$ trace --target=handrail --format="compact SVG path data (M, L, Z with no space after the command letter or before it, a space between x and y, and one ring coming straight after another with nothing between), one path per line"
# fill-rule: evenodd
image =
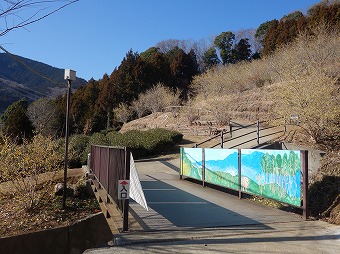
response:
M196 147L203 144L208 142L218 137L220 137L220 134L218 134L210 138L209 139L197 144L195 144Z
M259 137L262 138L267 137L273 135L284 132L285 131L278 131L273 133L272 133L261 136Z
M257 140L257 138L253 138L253 139L240 143L229 148L234 148L240 145L242 145L246 143L248 143L252 141Z
M259 146L260 142L260 138L262 138L274 135L282 132L285 133L286 131L286 123L282 126L284 126L284 130L271 133L267 134L261 136L259 132L279 127L277 126L268 126L261 128L260 129L260 124L267 123L272 120L264 121L259 121L259 120L254 123L243 126L232 121L228 123L233 124L240 126L239 128L233 129L231 124L230 126L229 124L230 130L226 131L227 130L223 130L218 134L202 142L195 144L194 148L195 147L197 147L210 141L214 139L219 138L221 139L219 143L215 145L211 146L211 148L213 148L219 145L223 148L225 143L241 138L254 133L257 133L257 137L238 144L231 147L232 148L239 146L252 141L257 140L257 143ZM256 126L256 130L249 132L233 138L232 137L234 132L248 128L252 126ZM229 133L231 137L224 140L224 135ZM277 119L273 119L275 120L279 119L278 117Z

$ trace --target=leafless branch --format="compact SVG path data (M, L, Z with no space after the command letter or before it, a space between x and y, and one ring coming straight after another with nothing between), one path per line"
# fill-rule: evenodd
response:
M0 26L0 37L5 35L11 31L16 29L23 28L27 26L37 22L43 19L80 0L66 0L68 1L60 0L48 0L44 1L22 0L5 0L4 3L0 3L0 20L3 19L3 27ZM56 3L60 2L61 6L57 7L51 11L44 13L43 11L49 8L49 5L58 4ZM31 9L35 9L35 11L26 17L22 15L24 11L33 10ZM11 17L13 17L13 24L10 24L9 19Z

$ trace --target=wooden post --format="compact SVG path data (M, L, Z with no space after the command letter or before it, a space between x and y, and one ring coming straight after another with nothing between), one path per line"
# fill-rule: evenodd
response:
M308 219L309 214L308 195L308 151L306 150L302 151L301 152L301 169L302 173L303 191L303 219L306 220Z
M123 205L123 231L128 231L128 223L129 205L129 199L125 199ZM130 149L126 148L125 149L125 180L130 180Z

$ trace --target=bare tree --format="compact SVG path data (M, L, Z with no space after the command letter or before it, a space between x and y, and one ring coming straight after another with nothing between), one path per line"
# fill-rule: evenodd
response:
M137 99L139 100L134 100L131 104L131 106L132 110L136 113L138 118L140 118L142 117L149 112L149 110L147 106L144 102L143 100Z
M5 0L0 2L0 37L5 35L13 30L26 27L31 24L35 23L55 13L69 5L79 1L80 0L41 0L43 1L35 0Z
M339 105L340 101L339 84L339 79L340 75L339 66L340 55L339 50L340 37L338 32L330 33L324 29L314 30L314 36L300 35L294 44L284 47L277 52L275 59L271 59L271 63L273 71L273 79L284 84L281 89L277 91L277 107L274 108L278 115L282 116L288 119L293 115L298 117L301 126L312 138L318 144L325 144L328 146L340 144L339 136L340 130L340 110Z
M198 41L190 40L179 40L173 39L165 40L161 41L156 44L156 47L159 48L160 52L165 53L177 47L183 50L184 52L189 53L190 50L194 50L196 57L197 62L201 71L203 71L204 68L203 63L203 56L204 54L213 44L214 37L212 37L208 38L202 39Z
M49 135L54 136L56 133L58 128L57 119L56 109L54 103L50 100L46 98L42 98L30 104L27 110L27 112L28 116L34 127L36 132L43 135L47 136Z
M154 113L161 112L165 111L167 107L180 105L180 91L173 92L171 89L165 86L161 83L157 83L156 85L144 93L140 94L138 100L133 102L133 109L138 115L142 115L148 112Z
M117 107L113 109L114 114L115 118L118 122L127 123L130 118L131 118L132 112L130 108L127 104L121 103L117 106Z

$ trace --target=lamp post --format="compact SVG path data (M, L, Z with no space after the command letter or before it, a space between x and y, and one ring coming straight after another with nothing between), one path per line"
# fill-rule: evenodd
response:
M69 119L70 103L71 83L71 82L76 80L76 72L70 69L65 69L64 78L68 82L67 91L67 99L66 118L65 138L65 147L64 166L64 176L63 195L63 201L62 208L65 209L66 207L67 184L67 178L68 158L68 148L69 128Z

